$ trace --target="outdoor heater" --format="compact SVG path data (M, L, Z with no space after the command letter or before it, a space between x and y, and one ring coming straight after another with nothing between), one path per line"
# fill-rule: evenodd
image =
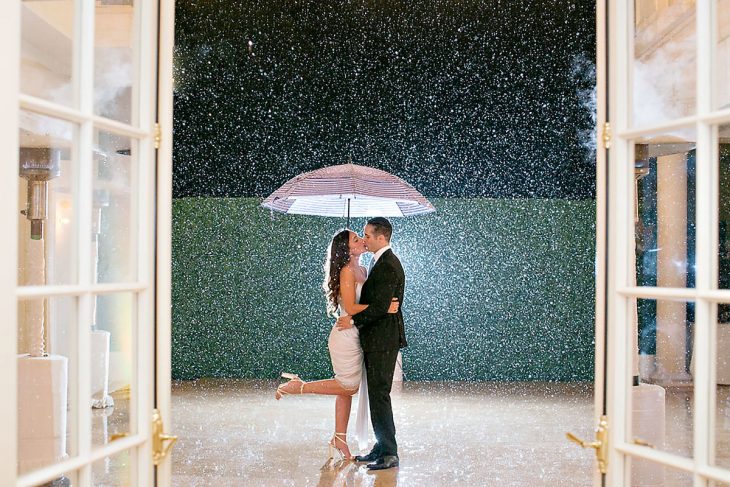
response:
M44 230L44 222L47 218L48 212L48 181L60 175L60 150L51 148L20 148L19 161L19 175L28 181L28 192L26 208L21 211L31 222L31 239L39 240L43 238Z
M23 324L29 328L30 341L27 353L19 354L17 360L19 384L23 386L18 388L18 469L20 473L66 459L67 422L68 360L65 356L46 352L45 330L48 302L47 297L25 301L28 308ZM28 283L46 285L47 274L45 222L48 217L49 194L47 182L61 175L60 162L62 150L46 147L21 147L19 151L19 176L28 181L26 207L22 212L30 222L30 241L24 245L26 258L25 267ZM67 477L61 477L54 481L54 485L69 485Z

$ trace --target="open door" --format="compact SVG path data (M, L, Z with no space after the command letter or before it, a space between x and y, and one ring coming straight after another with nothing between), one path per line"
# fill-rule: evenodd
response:
M3 253L10 264L2 276L3 342L0 352L6 396L1 411L5 425L2 443L5 458L0 461L0 484L9 486L58 485L154 485L156 465L165 465L165 453L174 440L165 435L164 419L169 410L169 352L156 354L157 346L169 348L169 249L169 225L171 157L171 74L173 3L130 0L22 0L3 3L0 7L7 64L0 94L3 162ZM169 477L159 476L160 485L169 485ZM158 389L156 377L165 378Z
M596 75L596 119L598 129L596 135L596 227L595 336L594 395L594 422L596 426L594 438L580 438L571 433L567 433L567 439L576 443L582 447L594 451L595 459L595 467L592 484L596 487L605 486L608 461L608 440L606 391L607 349L607 295L609 262L608 257L608 175L608 150L610 146L610 126L607 122L608 118L608 61L609 47L608 36L609 18L606 10L607 2L598 0L596 4L596 36L597 40Z
M596 394L597 437L582 444L596 449L599 460L594 485L622 486L675 485L730 485L730 456L727 445L730 434L730 372L727 358L730 346L730 298L729 267L730 193L730 89L730 1L658 1L637 0L629 2L598 2L599 57L598 64L600 138L598 142L598 268Z

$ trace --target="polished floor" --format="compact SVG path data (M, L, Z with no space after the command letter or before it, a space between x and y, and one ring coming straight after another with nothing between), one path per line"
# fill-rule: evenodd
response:
M375 474L354 463L327 464L327 442L333 431L334 398L325 396L285 396L280 402L273 399L276 382L212 379L172 383L172 424L165 428L180 438L172 453L173 486L383 486L592 486L593 467L592 452L584 450L564 439L567 430L587 440L593 437L593 408L591 383L430 383L407 382L393 394L394 415L397 426L401 467ZM665 388L665 440L654 447L690 459L694 451L693 422L701 417L694 404L692 387ZM115 406L92 411L92 444L99 447L130 430L130 392L123 389L112 394ZM715 464L730 470L730 385L716 386L715 447ZM134 466L127 451L96 461L92 467L92 485L108 487L132 485ZM664 487L693 486L692 474L667 467L662 471ZM78 483L73 473L67 474L72 486ZM716 487L730 487L730 484L716 483Z
M332 435L334 398L323 396L288 396L277 402L273 399L274 381L210 380L174 382L171 431L180 438L173 451L173 486L383 486L591 486L593 463L590 453L565 440L565 431L571 431L583 439L591 439L593 427L592 384L504 383L407 383L393 394L394 414L398 433L401 467L375 474L356 464L326 465L327 453L326 440ZM696 415L692 388L667 388L666 393L665 441L656 448L689 458L693 451L692 425ZM112 440L115 434L129 431L129 391L114 392L115 407L92 411L93 443L99 445ZM716 387L715 439L717 464L730 469L730 386ZM130 486L132 463L124 452L94 463L92 470L94 486ZM668 468L664 470L665 487L692 486L692 475Z
M323 469L327 456L326 442L333 432L334 398L323 396L288 396L279 401L273 399L274 383L261 381L221 380L177 382L173 388L173 430L180 438L173 454L173 486L448 486L460 485L489 486L591 486L593 464L590 453L565 440L565 432L569 430L586 439L592 436L592 386L588 384L502 383L406 383L401 391L393 394L394 412L401 464L400 468L371 474L364 467L349 463Z

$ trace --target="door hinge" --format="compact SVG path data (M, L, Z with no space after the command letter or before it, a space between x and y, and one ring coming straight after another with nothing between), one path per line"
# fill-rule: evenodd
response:
M161 415L158 409L153 409L152 426L152 446L153 464L156 466L160 464L168 454L179 437L170 435L164 434L164 427Z
M156 122L154 128L154 145L155 149L159 149L160 148L161 136L161 128L159 122Z
M601 474L607 474L608 456L608 423L607 418L604 414L600 419L595 435L595 441L591 442L587 442L580 439L571 433L566 433L567 439L576 443L585 448L595 448L598 467Z
M602 135L603 145L605 149L610 149L612 136L610 122L605 122L603 126Z

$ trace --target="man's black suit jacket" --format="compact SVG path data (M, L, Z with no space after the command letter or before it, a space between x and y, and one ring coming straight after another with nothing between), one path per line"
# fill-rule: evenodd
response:
M365 352L396 350L407 346L404 329L403 315L405 276L401 263L393 251L389 249L382 254L371 271L361 291L360 304L367 304L368 308L352 317L359 331L361 346ZM392 314L387 313L393 297L397 297L400 303L399 312Z

